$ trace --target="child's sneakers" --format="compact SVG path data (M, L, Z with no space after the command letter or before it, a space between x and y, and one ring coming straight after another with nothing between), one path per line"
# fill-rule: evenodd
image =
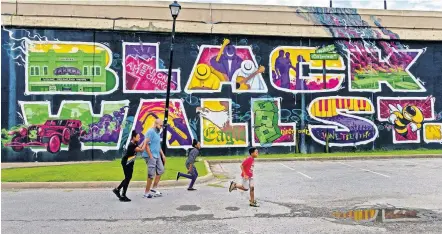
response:
M259 207L259 205L256 200L254 201L250 201L250 206L253 207Z
M229 192L233 192L231 191L236 190L236 183L233 181L231 181L229 188Z

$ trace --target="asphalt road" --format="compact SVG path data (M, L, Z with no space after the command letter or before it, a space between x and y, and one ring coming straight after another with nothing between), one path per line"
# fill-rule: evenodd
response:
M120 203L110 190L36 190L2 191L2 225L1 229L3 233L205 233L439 233L442 228L442 159L398 159L394 160L300 162L255 163L256 196L262 207L256 208L248 207L248 193L235 191L230 194L227 190L228 180L218 184L200 185L197 192L188 192L183 187L163 190L164 196L160 198L142 199L142 189L131 189L127 195L134 200L130 203ZM219 167L227 174L232 175L239 179L239 164L223 164Z

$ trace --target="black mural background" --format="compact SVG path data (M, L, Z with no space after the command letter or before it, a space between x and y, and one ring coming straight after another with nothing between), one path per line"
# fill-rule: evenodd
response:
M117 72L120 80L118 90L108 95L35 95L25 96L25 76L23 66L18 66L11 57L10 39L7 32L2 30L1 54L2 58L1 81L2 90L1 95L1 129L7 129L22 122L17 113L21 111L16 101L40 101L47 100L51 102L52 113L56 113L62 100L78 100L91 101L94 109L94 113L100 113L100 104L102 100L130 100L130 106L128 116L135 116L139 103L140 98L147 99L164 98L165 94L123 94L122 89L122 42L160 42L160 58L167 68L169 62L170 34L166 33L110 31L76 30L61 29L7 28L13 31L15 38L25 37L29 34L44 36L49 40L95 42L107 45L113 53L113 63L111 68ZM259 64L268 67L270 53L276 46L322 46L335 43L333 39L298 38L231 35L184 34L178 33L176 37L173 68L181 68L181 86L183 91L196 59L198 54L198 45L221 45L224 38L228 38L235 45L251 45L254 53ZM382 92L375 93L363 92L348 92L348 77L344 82L340 91L317 94L304 94L306 106L316 97L327 96L358 96L370 98L377 109L376 99L378 96L391 97L425 97L432 94L436 99L435 106L436 122L442 122L442 42L418 41L401 41L402 45L407 45L411 49L419 49L426 48L425 52L409 70L424 82L427 92L423 93L395 93L382 84ZM245 122L240 120L250 109L250 97L282 97L281 108L292 112L288 117L288 111L283 111L283 122L291 122L298 121L297 129L300 129L300 122L302 117L301 94L295 95L276 90L269 81L270 77L267 69L263 76L269 90L268 94L233 94L230 87L223 86L221 93L188 95L184 91L179 94L173 94L172 98L183 98L188 119L197 118L195 108L200 106L198 98L230 98L234 103L239 104L239 108L235 109L233 122ZM68 151L62 151L56 154L45 152L34 153L29 148L19 153L14 152L7 147L2 147L2 162L19 161L50 161L115 159L121 157L121 151L80 150L79 144L72 143ZM386 150L399 149L414 149L418 148L441 149L441 144L427 144L423 142L410 144L393 144L392 133L385 129L379 131L379 137L372 143L357 148L362 150L382 149ZM203 149L203 155L223 155L246 154L247 148L220 148L216 149ZM309 136L305 136L305 149L307 153L324 152L325 147L313 141ZM262 148L265 153L296 153L296 147L279 147ZM185 149L168 150L168 155L185 155ZM353 147L332 147L330 152L345 151L352 151ZM376 114L364 117L372 119L376 125L389 125L376 120ZM305 112L305 124L309 124L309 115ZM11 68L15 69L15 77L9 78L14 72ZM249 122L249 138L252 136ZM293 109L301 109L294 113ZM191 105L187 100L192 100ZM198 134L200 129L195 129ZM10 84L15 81L15 85Z

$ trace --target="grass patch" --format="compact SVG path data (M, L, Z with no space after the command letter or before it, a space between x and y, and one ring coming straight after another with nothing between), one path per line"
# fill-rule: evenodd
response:
M2 182L64 182L87 181L120 181L125 177L121 166L120 159L108 162L84 164L73 164L69 165L53 166L26 168L1 169ZM177 171L186 172L185 163L186 157L169 157L166 162L165 172L162 177L162 180L175 180ZM146 181L147 170L146 165L143 159L136 159L132 181ZM196 166L200 176L206 175L207 171L203 162L198 162L194 165Z

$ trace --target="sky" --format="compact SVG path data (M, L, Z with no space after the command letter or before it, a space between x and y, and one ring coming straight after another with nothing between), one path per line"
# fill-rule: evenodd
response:
M329 7L330 0L181 0L181 2L189 2L212 3L240 4L265 5L272 5L295 6L308 6L325 7ZM442 0L387 0L387 9L398 10L411 10L442 11ZM384 0L332 0L333 4L333 7L352 8L384 9Z

